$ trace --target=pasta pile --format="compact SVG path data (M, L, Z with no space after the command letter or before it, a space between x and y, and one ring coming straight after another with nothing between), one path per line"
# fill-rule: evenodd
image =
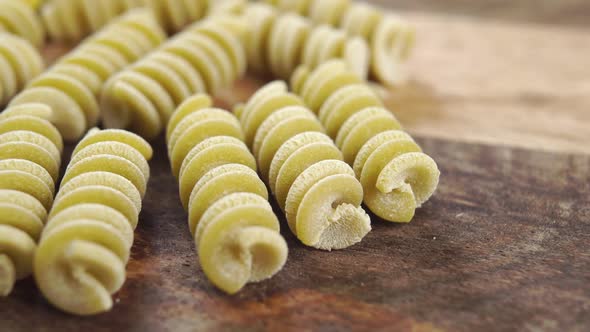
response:
M40 74L44 69L44 64L40 54L28 41L17 36L8 33L0 32L0 106L7 104L10 100L14 96L25 87L27 83Z
M235 80L243 75L246 69L246 60L239 34L234 28L233 24L240 24L239 20L226 16L215 16L195 24L165 43L157 50L113 77L106 84L101 95L101 108L104 125L110 128L127 128L148 139L153 139L162 131L175 108L185 99L191 95L204 92L214 95L220 88L232 85Z
M9 109L0 114L0 296L5 296L10 293L16 280L29 276L32 271L32 264L37 242L41 234L47 215L47 211L52 207L55 184L60 168L63 143L58 131L49 121L42 119L51 111L46 107L37 103Z
M310 18L315 24L327 24L341 29L350 35L361 37L369 43L371 56L370 62L371 74L380 82L387 85L396 85L405 79L403 72L403 64L407 59L414 45L415 37L415 32L413 27L401 18L391 13L383 13L382 9L366 3L349 0L263 0L283 11L291 11Z
M245 9L244 14L250 24L245 44L250 68L255 72L262 73L269 71L272 75L284 79L288 79L296 68L302 64L313 68L329 59L338 58L346 60L359 76L364 77L368 76L369 49L365 41L358 37L348 37L345 32L333 28L327 25L314 27L310 21L296 14L281 14L270 6L263 4L251 4Z
M243 128L246 142L254 152L262 175L274 194L281 208L285 211L289 226L294 234L306 245L325 250L340 249L348 247L361 241L370 230L370 218L362 208L363 190L351 167L342 161L342 155L330 137L324 134L324 129L313 113L306 108L300 98L287 92L287 85L283 82L277 81L267 85L260 90L244 106L239 106L236 110Z
M243 136L238 120L231 113L211 107L211 99L205 95L196 95L186 100L176 111L167 128L167 143L173 173L179 180L181 201L189 213L189 226L197 246L201 265L206 275L217 287L230 294L236 293L249 282L257 282L271 277L279 271L286 262L288 247L279 232L279 223L268 201L267 189L256 173L256 161L242 140Z
M245 0L119 0L46 0L41 9L41 15L50 37L55 40L61 40L76 41L98 30L114 18L128 10L139 7L149 7L156 15L159 23L165 30L171 33L180 31L187 25L204 17L208 14L229 11L235 12L244 5Z
M42 24L31 6L35 3L28 4L24 1L20 0L0 0L0 31L4 31L21 37L27 40L37 48L41 47L45 38L45 33Z
M327 129L328 134L335 139L337 146L342 150L345 161L353 166L354 170L364 189L364 202L373 213L386 220L394 222L408 222L412 220L416 209L429 199L437 188L440 174L437 165L434 160L422 152L420 148L409 135L401 130L401 125L389 111L384 108L380 100L368 86L350 70L344 62L334 60L325 63L312 72L302 66L294 75L291 84L293 89L319 117Z
M50 213L34 259L34 274L37 284L44 295L53 305L66 312L81 315L88 315L108 311L112 306L111 294L120 289L125 279L125 268L133 241L133 231L137 225L142 202L149 176L149 166L147 162L152 156L152 150L148 143L134 134L117 130L102 130L94 129L80 142L73 155Z
M79 139L88 128L95 126L99 118L98 94L105 81L116 72L144 55L159 45L165 37L150 11L142 9L137 9L124 15L105 28L88 39L69 54L65 56L55 65L32 81L29 86L14 98L11 102L10 106L38 102L42 103L52 108L51 121L59 130L64 139L70 141Z

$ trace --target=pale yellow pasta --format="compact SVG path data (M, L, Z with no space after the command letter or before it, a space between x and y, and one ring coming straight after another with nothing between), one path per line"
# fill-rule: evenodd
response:
M159 24L169 32L177 32L189 24L204 17L208 12L208 0L78 0L46 0L41 8L41 15L51 38L55 40L63 40L76 41L99 30L113 19L130 9L140 7L148 7L156 14Z
M27 40L33 45L38 48L42 46L45 38L45 33L42 25L33 8L34 3L28 4L24 1L20 0L0 0L0 31L5 31L18 36Z
M369 50L365 41L357 37L349 37L343 32L326 25L315 26L308 20L297 14L281 14L266 4L252 4L245 9L244 15L250 24L246 39L246 46L249 63L254 71L263 72L267 70L275 76L288 79L299 65L304 64L312 68L330 59L338 58L346 60L353 69L362 77L366 77L368 73Z
M39 238L45 223L48 209L52 206L56 180L59 170L63 145L59 132L51 123L40 117L46 110L42 106L33 104L28 107L26 105L9 109L0 114L0 296L5 296L10 293L16 281L31 275L33 259Z
M211 282L224 291L231 294L236 293L250 282L257 282L271 277L282 269L287 257L287 246L279 231L279 222L267 200L268 194L266 187L256 173L256 161L243 141L243 135L238 120L229 112L211 107L211 99L205 95L196 95L189 98L176 110L167 127L167 143L173 172L179 181L180 198L189 215L189 228L195 239L202 268Z
M226 23L228 18L215 16L197 23L165 43L157 50L113 77L107 82L101 93L101 109L105 126L112 128L122 128L129 129L148 139L153 139L163 130L176 107L184 100L193 94L204 92L216 94L221 88L231 86L235 80L243 75L246 69L246 59L243 46L240 39Z
M327 24L341 29L349 35L361 37L368 43L370 50L370 68L371 74L378 82L388 85L397 85L404 81L405 77L404 70L404 65L414 45L415 39L415 30L408 22L397 16L373 5L358 1L344 0L265 0L265 2L276 7L281 11L292 12L308 17L316 24Z
M46 0L41 9L41 16L51 38L60 41L76 41L99 30L119 15L133 8L145 7L149 8L154 12L159 23L170 34L180 31L190 24L207 16L229 13L240 13L246 5L246 0L120 0Z
M333 138L343 154L343 160L353 166L356 175L363 185L364 191L364 202L371 211L383 219L394 222L408 222L412 220L416 209L429 199L437 189L440 173L434 160L423 152L410 136L401 130L401 126L390 111L384 108L377 95L352 72L344 62L335 60L325 63L312 71L302 67L298 69L292 80L292 87L319 116L320 121L327 127L328 134Z
M152 151L148 144L136 135L128 132L107 130L107 131L92 130L82 141L80 146L74 152L49 215L47 225L43 231L34 260L34 276L39 288L48 301L61 310L78 315L93 315L110 310L113 304L111 295L121 288L125 280L125 268L133 241L133 231L137 225L143 196L149 177L149 169L145 155L152 156Z
M64 139L71 141L79 139L87 129L96 125L99 119L99 107L97 93L108 78L126 66L158 46L165 37L164 33L159 27L153 15L147 10L136 9L121 17L88 39L44 73L32 80L26 89L17 95L11 102L10 106L32 103L43 103L52 109L50 120L59 130Z
M352 169L342 161L342 155L330 137L324 134L324 129L314 114L304 107L301 99L287 92L287 85L283 82L277 81L267 85L254 94L246 104L237 108L245 133L246 141L251 147L257 159L261 173L271 189L280 207L285 211L289 225L294 234L306 245L325 250L342 249L360 242L370 230L370 218L362 208L363 190Z
M27 83L40 74L44 68L44 64L40 54L28 41L18 36L2 32L0 32L0 105L6 105L10 100L13 97L25 87Z

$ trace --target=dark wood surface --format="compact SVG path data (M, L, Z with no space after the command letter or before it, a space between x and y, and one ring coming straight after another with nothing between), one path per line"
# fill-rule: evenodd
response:
M584 331L590 324L590 156L560 155L534 151L450 142L436 139L421 139L420 143L439 163L443 176L437 195L419 211L414 222L403 227L374 220L374 229L361 244L343 251L323 252L301 246L283 224L283 232L291 247L286 268L270 281L248 286L236 296L226 296L211 286L196 262L195 250L186 225L186 216L178 201L176 188L165 157L152 161L152 178L128 271L128 279L112 312L92 318L77 318L55 311L40 297L31 281L21 282L11 297L0 301L0 325L7 331L184 331L199 330L216 331L230 329L249 331L274 330L315 330L484 331ZM163 144L157 144L157 155L165 155Z
M400 9L418 25L419 45L409 67L410 81L404 86L389 92L388 105L439 164L442 172L440 189L409 225L394 225L374 220L373 230L361 244L340 252L321 252L301 246L282 223L283 233L291 246L287 265L273 280L248 286L236 296L227 296L215 289L207 280L199 266L162 142L155 143L156 157L151 163L152 175L124 288L115 296L116 304L111 313L89 318L72 317L55 310L42 299L31 280L20 282L11 296L0 300L0 331L225 331L342 330L412 331L587 331L590 327L590 112L590 57L589 24L580 18L590 13L588 1L483 0L479 1L451 0L374 1ZM221 98L222 105L230 105L247 97L262 81L248 78ZM50 60L64 52L62 47L50 47L45 54Z

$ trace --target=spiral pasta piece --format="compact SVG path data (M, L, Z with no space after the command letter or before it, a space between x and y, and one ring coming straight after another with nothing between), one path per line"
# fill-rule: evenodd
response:
M5 296L10 293L16 281L29 276L32 271L34 253L47 217L47 211L52 206L56 180L60 167L63 144L56 128L49 122L41 117L46 110L40 105L30 105L26 107L17 107L4 111L0 116L0 296Z
M99 119L98 92L108 78L145 54L158 46L165 37L164 33L159 27L152 13L145 9L137 9L121 17L87 40L45 72L30 82L29 86L15 97L11 102L10 106L32 103L42 103L50 107L52 111L50 120L59 130L64 139L71 141L79 139L87 129L96 125Z
M318 114L321 121L342 152L344 161L353 166L356 176L362 183L364 190L364 202L371 211L383 219L394 222L408 222L412 220L417 209L432 196L438 185L440 174L436 162L422 151L414 141L402 128L391 112L386 109L374 92L341 61L330 61L311 71L303 67L298 70L291 83L293 90Z
M149 177L149 167L146 160L153 154L150 145L134 134L118 130L103 130L93 129L85 136L76 149L68 166L41 237L34 261L34 274L38 287L51 304L66 312L79 315L92 315L110 310L113 304L111 295L121 288L125 280L125 269L133 242L133 231L137 226L142 200Z
M302 64L314 68L327 60L337 58L346 60L359 76L366 77L368 73L369 51L365 41L357 37L349 37L343 32L326 25L315 26L308 20L297 14L283 14L266 4L252 4L245 9L244 16L252 23L246 37L246 47L249 63L252 69L259 72L263 72L267 69L275 76L285 79L290 77L295 69Z
M403 66L408 58L415 41L415 30L408 22L390 12L383 13L382 9L370 4L348 0L265 0L265 2L276 7L281 11L292 12L308 17L317 25L326 24L330 26L339 28L350 36L357 36L362 38L368 43L370 50L370 68L372 76L378 81L387 85L397 85L405 79Z
M120 0L46 0L41 9L41 16L51 39L62 41L76 41L99 30L116 17L131 9L142 7L150 8L155 14L159 24L169 33L179 32L188 25L207 16L223 13L240 13L245 6L245 0Z
M330 137L324 134L324 129L313 112L305 107L302 100L288 91L285 82L277 81L267 85L254 94L246 104L238 107L236 111L240 118L247 142L253 151L258 163L260 172L272 191L280 207L285 211L290 229L304 244L320 249L328 250L345 248L360 242L371 229L369 217L362 208L363 190L351 167L342 161L342 154Z
M116 75L107 82L101 94L101 108L105 126L112 128L127 128L148 139L153 139L163 130L176 107L184 100L193 94L205 92L215 95L220 88L230 86L235 80L243 75L246 69L246 60L243 47L239 37L227 23L228 17L214 17L199 22L165 43L157 50Z
M256 161L243 141L243 135L238 120L229 112L211 107L211 98L201 94L189 98L177 108L167 128L167 144L173 171L179 182L180 197L184 207L189 212L189 228L195 239L201 265L206 275L217 287L230 294L236 293L248 283L261 281L271 277L282 269L287 257L287 244L279 232L279 223L268 201L268 191L256 172Z
M39 75L44 69L44 64L40 54L28 41L17 36L6 33L0 32L0 105L5 105L20 91L35 77Z
M42 24L33 9L34 3L28 4L24 1L20 0L0 0L0 31L4 31L21 37L27 40L33 45L38 48L41 47L44 41L45 35Z

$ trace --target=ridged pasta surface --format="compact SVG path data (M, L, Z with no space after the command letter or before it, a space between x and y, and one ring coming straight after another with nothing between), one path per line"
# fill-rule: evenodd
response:
M111 0L46 0L41 8L41 16L50 37L55 40L66 41L76 41L98 30L119 15L133 8L144 7L150 8L156 15L158 22L167 32L172 33L178 32L190 24L206 16L223 12L238 12L245 4L246 0Z
M0 106L5 105L19 92L25 88L26 84L41 73L45 67L43 61L37 49L35 49L31 43L20 37L8 33L0 32Z
M292 13L282 14L272 7L264 4L250 4L244 11L244 15L250 24L246 39L246 46L249 64L253 71L266 73L268 70L274 76L285 79L289 78L297 67L302 64L314 68L327 60L337 58L346 60L359 76L367 76L368 72L369 52L366 42L361 38L347 36L345 32L335 29L328 25L314 26L311 21L299 15Z
M111 295L122 287L125 280L125 269L133 242L133 231L137 226L142 200L149 177L149 168L147 160L152 154L150 145L132 133L118 130L103 130L93 129L85 136L76 149L68 166L49 216L34 261L34 274L38 287L51 304L66 312L79 315L92 315L110 310L113 304Z
M368 44L370 48L370 67L372 76L381 83L388 85L397 85L405 79L403 65L407 59L415 43L415 30L410 24L401 18L376 6L359 1L343 0L263 0L267 3L276 7L281 11L294 12L307 17L317 25L325 24L342 29L347 35L362 37Z
M281 208L285 211L289 226L295 235L306 245L325 250L340 249L348 247L361 241L370 230L370 218L362 208L363 190L351 167L342 161L342 154L331 139L324 132L324 128L313 113L305 107L303 101L298 97L287 92L287 85L277 80L260 89L246 104L235 109L245 133L246 141L253 151L258 163L262 176L266 180Z
M47 212L52 206L56 180L58 176L63 146L59 132L50 122L41 117L50 111L40 105L30 105L26 107L17 107L4 111L0 116L0 296L5 296L10 293L16 281L32 274L33 257L47 217Z
M32 81L27 88L17 95L11 102L10 106L32 103L43 103L52 109L50 120L59 130L65 140L74 141L82 137L86 130L96 125L99 119L98 93L107 79L127 65L135 61L158 46L165 37L151 12L144 9L137 9L119 18L101 31L90 37L74 50L62 58L55 65Z
M246 69L246 60L240 36L232 27L230 16L217 17L217 16L197 23L165 43L157 50L110 79L105 86L101 95L101 108L105 126L112 128L124 128L129 129L148 139L152 139L162 132L175 108L184 100L193 94L206 92L214 96L221 88L231 86L235 80L243 75ZM236 17L235 24L241 24L240 20Z
M311 72L302 66L294 76L291 84L293 89L319 117L343 154L344 161L353 166L356 175L363 185L364 191L364 202L373 213L386 220L394 222L410 222L414 216L415 210L430 198L437 188L440 174L437 165L433 159L426 155L408 134L402 131L401 126L390 111L385 108L374 92L341 61L329 61Z
M288 248L285 241L279 232L279 223L268 201L268 191L256 172L256 161L243 142L243 134L238 120L229 112L211 107L211 99L205 95L195 95L184 102L176 111L167 128L167 143L173 172L179 181L181 202L189 214L189 229L194 236L203 270L212 283L227 293L236 293L249 282L257 282L271 277L281 269L286 261Z
M42 47L45 37L45 33L42 24L34 10L35 3L30 1L14 0L0 0L0 31L4 31L21 37L27 40L37 48Z

